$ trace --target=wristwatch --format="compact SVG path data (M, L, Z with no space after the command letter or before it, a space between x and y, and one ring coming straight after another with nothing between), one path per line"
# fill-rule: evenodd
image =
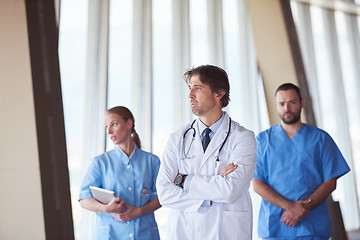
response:
M175 181L174 181L176 185L182 188L184 187L182 186L184 181L185 181L185 177L188 175L184 174L179 174L175 177Z

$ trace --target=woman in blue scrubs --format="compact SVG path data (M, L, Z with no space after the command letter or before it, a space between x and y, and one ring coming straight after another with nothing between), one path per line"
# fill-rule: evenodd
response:
M135 130L134 118L130 110L124 107L115 107L108 110L105 117L105 123L106 131L109 137L115 145L114 149L95 157L91 163L83 181L79 197L80 205L84 208L96 212L97 217L94 234L96 239L159 239L158 227L154 215L154 211L161 207L157 196L155 184L160 164L159 158L152 154L141 150L141 142ZM114 191L116 196L109 204L103 204L94 199L89 189L89 185Z

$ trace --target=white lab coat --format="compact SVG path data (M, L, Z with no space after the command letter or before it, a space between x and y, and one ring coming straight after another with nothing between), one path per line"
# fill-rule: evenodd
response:
M250 240L252 236L252 207L251 200L248 190L256 165L256 142L254 133L241 126L236 122L232 121L230 134L219 156L219 164L215 164L215 153L220 147L226 137L229 125L229 115L225 112L223 122L211 140L205 153L204 153L198 131L197 123L195 122L196 135L189 152L188 157L184 159L183 143L185 143L185 152L188 150L194 130L189 131L183 141L183 136L186 130L190 128L190 124L179 131L172 134L164 151L156 185L158 195L161 205L171 209L168 222L167 239L176 240L204 239L219 240ZM182 189L174 184L174 179L178 173L194 175L187 190ZM237 169L225 178L219 175L222 169L232 161L238 165ZM209 207L200 207L204 200L211 200L213 204Z

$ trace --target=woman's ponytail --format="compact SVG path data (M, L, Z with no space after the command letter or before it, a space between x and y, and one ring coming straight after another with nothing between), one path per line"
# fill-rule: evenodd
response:
M141 149L141 141L136 131L135 131L131 133L131 138L133 139L135 143L138 147L139 148Z

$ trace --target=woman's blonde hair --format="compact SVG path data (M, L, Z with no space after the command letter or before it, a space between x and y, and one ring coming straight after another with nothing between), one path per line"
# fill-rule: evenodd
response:
M117 106L107 110L107 113L111 113L116 114L123 118L124 121L128 121L129 118L132 121L133 125L131 131L131 137L134 141L137 146L141 149L141 142L139 137L135 129L135 120L133 115L129 109L125 107L121 106Z

